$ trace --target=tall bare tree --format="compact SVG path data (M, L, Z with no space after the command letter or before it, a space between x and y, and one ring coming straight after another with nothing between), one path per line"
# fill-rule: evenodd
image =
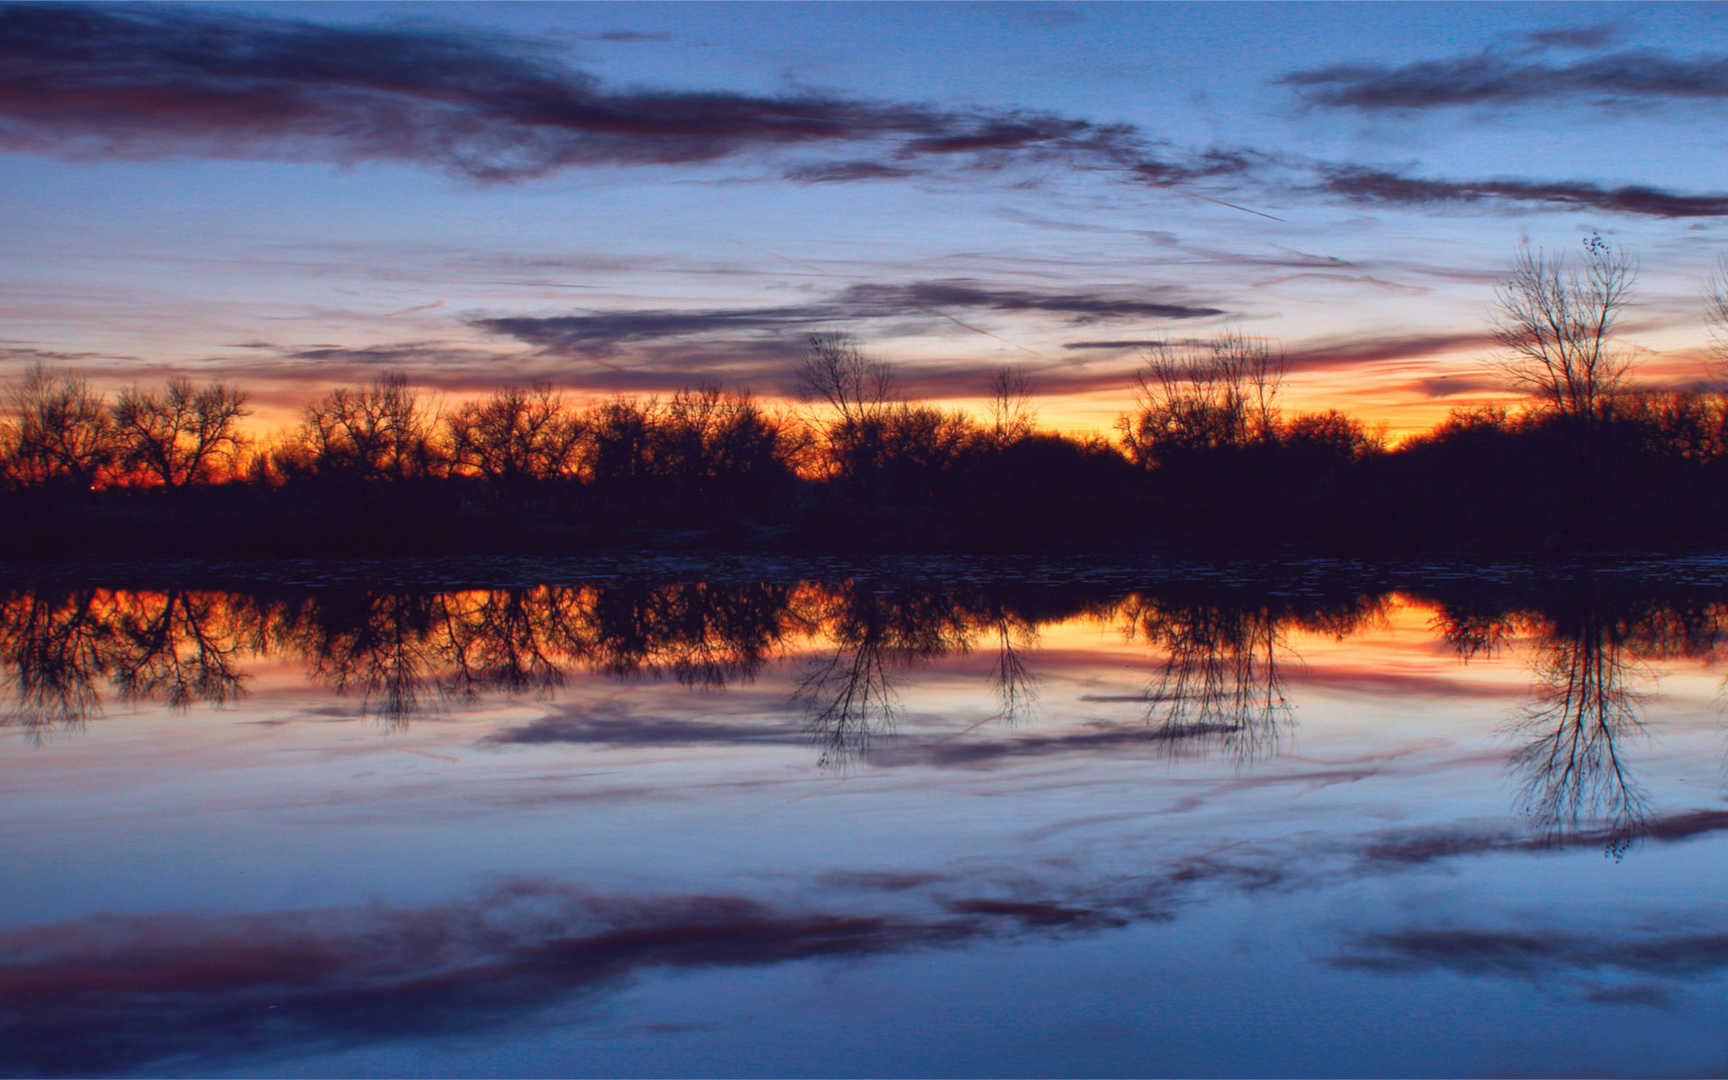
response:
M147 392L135 387L122 391L112 411L120 459L129 472L143 475L170 488L212 480L220 463L233 464L243 442L238 421L250 413L245 407L246 395L235 387L213 382L200 388L185 378L174 378L162 393Z
M510 387L498 389L487 402L469 402L445 419L456 464L479 474L501 489L515 494L523 483L565 476L573 471L582 435L582 426L547 383L530 388Z
M1494 334L1507 353L1499 366L1512 386L1531 395L1558 415L1592 428L1619 390L1630 366L1624 354L1614 347L1614 331L1638 274L1633 260L1597 235L1584 241L1581 264L1525 246L1517 254L1509 280L1497 292Z
M390 480L425 475L435 463L435 411L408 385L405 375L388 372L363 389L339 388L307 408L300 437L318 469L368 480Z
M1171 454L1243 446L1275 437L1278 417L1277 402L1287 365L1282 351L1268 341L1230 330L1204 343L1153 346L1136 378L1137 411L1117 421L1129 454L1138 464L1157 465Z
M0 447L5 449L7 470L14 482L29 486L66 486L87 490L114 458L115 446L113 426L101 395L93 391L85 380L37 365L5 392L6 415L0 417Z
M796 390L804 399L829 405L838 415L841 425L850 427L879 417L896 395L892 370L886 363L869 359L855 339L845 334L815 334L810 337L808 354L796 371Z
M1721 373L1728 373L1728 257L1721 257L1718 261L1709 283L1705 297L1706 315L1711 326L1713 339L1713 351Z
M990 385L991 399L991 439L998 448L1008 446L1033 434L1036 422L1036 413L1032 405L1032 390L1031 381L1024 371L1002 366L993 374Z

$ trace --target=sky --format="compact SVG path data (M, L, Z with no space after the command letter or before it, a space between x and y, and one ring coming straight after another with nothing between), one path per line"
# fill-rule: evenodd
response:
M578 401L713 383L771 398L787 393L811 333L847 333L894 368L906 394L974 408L1001 367L1026 374L1044 427L1104 431L1133 402L1132 377L1151 343L1192 343L1232 330L1274 342L1288 354L1287 410L1340 409L1403 435L1503 392L1491 333L1494 298L1522 244L1573 257L1594 233L1637 260L1639 281L1621 328L1639 383L1691 386L1714 376L1703 295L1728 244L1728 8L1704 4L390 4L0 5L0 381L41 361L113 388L179 374L237 382L251 394L257 422L283 423L327 389L397 371L449 401L547 380Z

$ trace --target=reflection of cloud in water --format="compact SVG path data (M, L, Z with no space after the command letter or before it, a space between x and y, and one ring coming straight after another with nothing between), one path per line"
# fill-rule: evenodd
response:
M513 884L455 904L417 909L385 908L232 916L114 916L20 931L0 937L0 995L19 1006L0 1012L0 1073L94 1074L138 1069L179 1054L214 1063L247 1053L294 1053L492 1028L587 992L613 987L647 970L761 966L830 957L879 955L1022 933L1057 933L1123 925L1125 915L1063 901L990 897L926 898L924 911L902 916L788 908L738 896L606 896L540 880Z
M895 767L915 765L945 768L964 768L988 766L1016 759L1153 747L1172 740L1217 738L1235 732L1234 725L1197 724L1182 728L1098 728L1084 731L1046 735L1025 735L1004 739L917 739L904 737L875 746L864 756L872 766Z
M459 901L416 908L385 906L248 915L171 914L112 916L13 930L0 938L0 1074L89 1074L144 1070L171 1057L207 1069L244 1055L292 1054L493 1029L591 994L615 991L646 972L751 967L1103 932L1133 924L1164 923L1218 895L1323 889L1361 880L1364 872L1401 873L1433 859L1511 852L1549 858L1564 850L1506 837L1376 834L1353 847L1281 842L1178 853L1123 874L1113 860L1091 871L1068 859L925 871L908 868L833 870L815 876L806 901L771 901L745 895L610 895L548 880L517 881ZM1629 928L1624 935L1588 937L1568 932L1422 928L1355 935L1328 961L1338 967L1380 974L1440 969L1493 978L1537 979L1579 971L1686 979L1728 972L1728 934ZM1661 842L1688 840L1728 828L1728 810L1653 821L1650 836ZM1659 1004L1661 988L1617 985L1595 991L1634 1004Z
M1412 866L1448 859L1498 853L1561 851L1571 848L1603 848L1623 835L1611 825L1592 829L1582 829L1561 835L1533 836L1508 830L1480 831L1441 828L1393 834L1364 848L1361 855L1365 868ZM1670 844L1728 830L1728 811L1698 810L1644 820L1641 833L1642 838Z
M1390 973L1443 969L1472 975L1508 976L1540 980L1587 971L1617 971L1665 977L1711 976L1728 971L1728 933L1641 933L1627 940L1612 941L1549 932L1460 928L1404 931L1366 935L1352 943L1351 950L1332 959L1334 965Z
M566 705L525 725L499 730L481 740L490 744L576 744L614 746L668 746L773 744L778 745L803 745L807 740L797 727L788 723L743 723L707 718L699 719L682 716L647 715L635 712L627 702L605 701L589 706Z
M1488 700L1527 697L1527 688L1522 686L1499 685L1443 676L1401 671L1390 671L1366 665L1342 664L1315 665L1309 664L1281 676L1285 683L1373 697L1378 700L1398 700L1408 698L1429 698L1441 700L1477 699Z

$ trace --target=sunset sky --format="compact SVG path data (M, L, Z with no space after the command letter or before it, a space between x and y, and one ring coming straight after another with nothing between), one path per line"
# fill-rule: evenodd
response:
M1728 8L1710 5L724 4L325 4L1 7L0 30L0 379L42 360L114 387L180 373L238 381L272 423L330 387L396 370L454 399L510 381L548 380L578 396L666 393L699 381L779 395L811 332L848 332L896 368L908 392L965 406L1003 365L1029 374L1046 427L1104 429L1123 408L1146 342L1196 340L1229 328L1279 341L1291 356L1287 406L1340 409L1409 432L1493 391L1492 297L1521 242L1572 254L1594 232L1634 256L1642 271L1625 333L1645 383L1694 383L1710 377L1702 294L1728 239Z

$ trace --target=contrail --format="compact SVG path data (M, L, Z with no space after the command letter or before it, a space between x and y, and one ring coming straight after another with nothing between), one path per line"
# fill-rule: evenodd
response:
M1250 208L1226 201L1192 192L1179 190L1178 193L1197 199L1257 216L1281 223L1287 223L1286 219Z
M392 317L422 311L431 310L443 306L445 301L441 299L433 302L416 305L393 311L384 313L383 317Z

